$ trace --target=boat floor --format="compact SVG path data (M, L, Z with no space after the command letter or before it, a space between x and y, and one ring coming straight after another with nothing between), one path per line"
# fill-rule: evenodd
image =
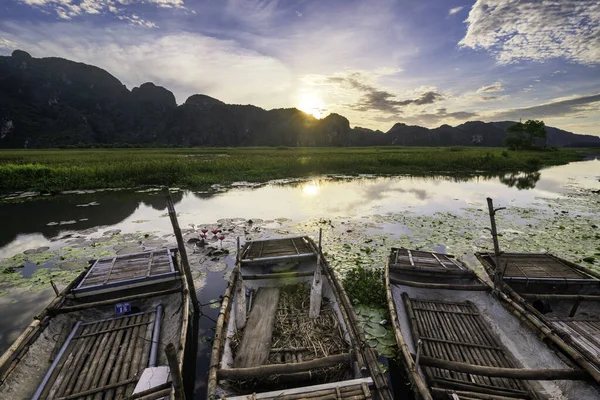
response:
M135 313L122 316L114 316L115 306L110 305L57 315L50 320L47 326L16 366L14 370L0 387L0 398L5 399L31 398L49 369L53 360L50 355L54 353L58 362L39 399L77 399L84 398L113 399L124 398L132 393L143 371L148 365L150 349L153 340L159 340L157 365L167 365L164 349L167 343L173 343L178 347L181 331L182 311L182 293L174 293L132 301L132 307ZM158 304L163 304L164 309L159 338L153 338L154 320ZM72 340L61 356L59 351L72 333Z
M310 291L307 281L277 288L278 296L277 306L274 310L271 338L261 349L266 352L264 361L261 365L305 362L320 358L349 352L350 346L344 336L345 328L341 325L336 313L328 299L324 296L319 317L309 318ZM245 352L244 346L257 347L256 341L244 341L246 337L259 338L266 328L260 324L251 324L254 314L259 318L264 307L257 308L253 303L246 327L231 337L231 349L237 364L240 353ZM232 389L236 392L245 392L259 388L263 391L267 388L276 389L298 386L298 380L291 381L279 376L270 376L264 379L240 382L236 381L229 382ZM314 370L305 384L341 381L352 377L352 370L348 364L341 364L336 366ZM275 288L260 288L255 297L259 299L260 291L264 289L273 291Z
M287 400L314 399L323 399L332 400L336 399L360 400L373 398L368 385L372 383L371 377L345 381L286 390L281 390L250 395L231 397L227 400L252 400L257 399L274 400L283 398Z
M72 332L72 339L61 358L40 399L74 399L83 397L87 394L94 394L103 392L105 397L123 398L131 395L142 372L147 366L156 312L151 311L127 316L76 325ZM109 385L111 389L104 389Z
M563 319L548 319L548 323L563 337L569 337L571 341L572 341L578 345L594 358L597 365L600 358L600 320L596 319L592 320L588 320L570 319L567 318Z
M557 369L572 368L550 349L532 332L502 306L489 292L417 288L392 283L391 287L401 331L412 354L416 354L418 340L422 340L422 355L434 358L484 366L539 369ZM477 392L478 388L495 390L502 396L515 396L519 398L573 398L600 399L600 393L596 385L578 381L526 381L511 379L479 376L430 367L420 367L430 387ZM415 324L416 335L411 334L411 324Z
M517 367L505 350L501 345L487 326L477 308L473 303L468 301L458 302L434 300L421 300L404 295L403 300L406 307L411 317L411 321L415 324L413 338L415 342L422 341L422 355L438 359L461 362L476 365L510 368ZM437 387L448 389L483 388L492 388L502 395L517 394L525 398L529 397L528 389L521 380L489 377L462 373L432 367L423 367L429 382L434 382Z

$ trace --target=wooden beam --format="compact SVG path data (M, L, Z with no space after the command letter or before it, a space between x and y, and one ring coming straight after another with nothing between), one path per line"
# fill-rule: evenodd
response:
M268 359L276 314L279 301L280 288L262 287L257 290L256 296L253 302L253 306L247 321L241 343L238 348L234 363L235 367L244 368L265 364Z
M425 366L434 367L459 372L478 375L502 378L507 378L527 380L588 380L590 378L586 371L577 369L535 369L507 368L484 366L476 365L453 361L443 360L425 356L421 356L419 364Z
M217 373L218 379L233 379L237 380L263 377L273 375L286 374L311 370L319 368L323 368L352 362L352 353L344 353L336 355L329 356L309 361L296 363L262 365L254 367L223 369L219 369Z
M169 290L151 292L149 293L144 293L113 299L100 301L81 304L73 306L67 306L54 309L52 311L57 314L61 314L76 311L108 305L145 298L148 298L161 295L166 295L174 293L182 292L182 288L167 289Z
M108 273L107 273L103 282L103 284L106 284L109 280L111 274L117 259L117 256L114 256L112 260L110 265Z
M294 272L272 273L262 274L242 275L244 280L274 279L283 279L301 277L313 276L315 272L309 271L302 272Z
M200 307L198 298L195 289L193 279L188 261L187 254L181 231L178 221L172 198L170 192L167 187L167 196L166 196L168 212L173 228L175 235L181 260L181 266L186 276L187 283L189 286L189 294L192 301L193 308L196 315L200 315Z
M183 385L183 381L177 358L175 347L172 343L168 343L165 349L165 352L169 366L173 386L174 400L185 400L185 397Z
M433 283L402 280L390 277L389 280L390 283L400 285L414 287L433 289L457 290L470 291L491 291L491 288L489 286L482 284L449 284Z
M600 295L582 295L574 294L570 295L550 294L521 293L520 296L526 299L543 300L581 300L600 301Z

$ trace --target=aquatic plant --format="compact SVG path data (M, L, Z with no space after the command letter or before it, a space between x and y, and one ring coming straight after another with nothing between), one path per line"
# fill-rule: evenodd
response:
M565 149L554 152L535 152L531 151L511 152L506 157L502 148L462 147L458 148L414 147L364 148L290 148L284 151L273 148L202 148L180 149L119 149L57 150L0 150L0 193L19 191L36 191L44 193L55 193L66 190L72 190L160 185L177 186L199 189L207 188L214 184L226 184L238 181L263 182L274 179L304 177L321 174L425 174L442 171L454 174L471 174L475 171L495 173L506 171L534 170L543 165L563 164L582 158L576 151Z

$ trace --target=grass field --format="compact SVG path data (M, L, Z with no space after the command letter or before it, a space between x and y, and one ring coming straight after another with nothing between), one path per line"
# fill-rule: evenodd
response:
M555 151L524 151L514 152L499 148L449 147L439 148L391 147L371 148L202 148L180 149L97 149L75 150L0 150L0 192L4 193L25 190L48 192L58 192L62 190L159 185L180 186L200 189L216 183L225 184L237 181L249 181L258 182L281 178L302 177L323 174L413 174L417 175L434 174L469 174L477 172L492 174L511 171L535 170L544 165L557 165L580 159L580 155L574 150L562 149Z

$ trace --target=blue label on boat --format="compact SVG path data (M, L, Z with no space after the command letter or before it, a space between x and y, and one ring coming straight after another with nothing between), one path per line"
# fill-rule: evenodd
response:
M115 314L123 314L131 311L131 303L127 302L122 302L124 303L117 303L115 306Z

